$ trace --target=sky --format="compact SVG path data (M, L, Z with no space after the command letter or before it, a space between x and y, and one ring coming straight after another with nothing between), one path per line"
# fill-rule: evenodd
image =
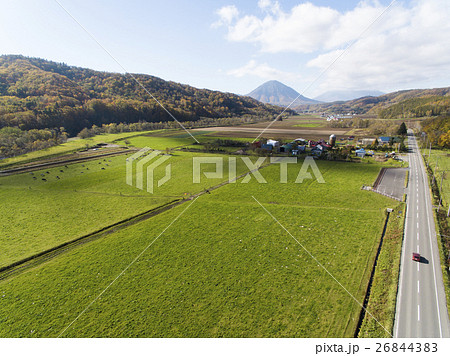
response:
M450 86L450 0L310 0L199 1L107 0L0 0L0 54L20 54L102 71L144 73L196 87L245 94L268 80L279 80L311 99L329 90L377 90L388 92L405 89L443 87Z

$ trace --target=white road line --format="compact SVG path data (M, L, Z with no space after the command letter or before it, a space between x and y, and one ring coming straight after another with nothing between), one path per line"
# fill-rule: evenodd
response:
M419 229L419 222L417 222L417 229Z
M421 252L420 251L419 249L419 245L417 245L417 253Z
M420 305L416 306L418 307L418 321L420 321Z
M420 271L420 263L417 263L417 271Z
M417 286L418 294L420 294L420 281L418 280L417 282Z

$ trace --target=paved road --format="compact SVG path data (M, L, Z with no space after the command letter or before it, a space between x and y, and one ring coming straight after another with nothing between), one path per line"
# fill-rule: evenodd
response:
M410 166L409 186L407 192L407 212L405 234L402 255L394 332L394 337L450 337L450 324L447 309L435 227L433 217L429 187L424 165L422 161L415 137L411 135L408 139L412 153L409 154ZM423 258L420 263L412 261L412 252L420 253Z
M376 192L383 194L402 200L403 198L403 194L405 193L404 184L406 172L407 170L404 168L389 168L385 170L381 181L376 188Z

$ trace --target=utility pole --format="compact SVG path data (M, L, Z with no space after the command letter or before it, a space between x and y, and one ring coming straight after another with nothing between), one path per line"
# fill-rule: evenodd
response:
M440 207L442 200L442 186L444 178L445 172L446 171L443 171L441 181L440 187L439 194L440 197L437 211L439 212Z

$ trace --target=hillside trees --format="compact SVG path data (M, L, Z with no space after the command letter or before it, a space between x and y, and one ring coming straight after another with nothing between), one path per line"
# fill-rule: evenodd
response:
M135 76L148 91L144 90L133 78L125 74L100 72L39 59L20 56L0 56L0 127L17 127L24 130L65 127L69 135L75 135L83 129L95 125L100 126L110 123L165 122L174 120L154 99L152 95L178 120L194 122L204 118L217 119L248 115L268 118L278 113L282 109L269 105L263 104L251 98L210 90L194 88L190 86L164 80L148 75L139 74Z
M450 138L450 116L442 116L440 117L427 119L422 122L422 130L426 133L428 138L433 145L437 145L441 147L450 148L449 142Z

